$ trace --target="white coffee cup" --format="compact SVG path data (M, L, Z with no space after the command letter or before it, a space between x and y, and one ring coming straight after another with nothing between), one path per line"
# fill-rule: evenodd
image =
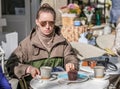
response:
M49 79L51 76L52 67L46 66L44 66L40 68L41 76L42 79Z
M104 77L105 67L103 66L95 66L94 69L94 77L97 78L103 78Z

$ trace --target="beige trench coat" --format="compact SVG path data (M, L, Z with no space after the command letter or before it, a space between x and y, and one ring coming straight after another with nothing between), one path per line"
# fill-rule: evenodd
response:
M48 58L49 56L49 58L60 57L64 59L64 66L67 63L74 63L76 68L78 69L78 59L74 53L72 47L68 41L64 38L60 32L60 29L55 29L56 33L55 31L55 37L53 43L53 45L50 51L51 52L47 51L47 50L42 44L39 40L37 34L36 36L36 31L34 28L30 35L23 40L12 54L8 61L6 66L7 66L8 73L9 73L11 77L15 76L19 78L24 75L25 75L26 68L31 65L26 64L26 62L29 62L35 60Z

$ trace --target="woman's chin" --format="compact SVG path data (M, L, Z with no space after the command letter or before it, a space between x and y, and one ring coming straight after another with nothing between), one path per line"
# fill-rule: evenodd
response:
M49 34L50 36L52 32L47 31L45 32L44 33L44 34L49 36Z
M47 35L45 36L49 35L48 36L52 33L47 32L43 34Z

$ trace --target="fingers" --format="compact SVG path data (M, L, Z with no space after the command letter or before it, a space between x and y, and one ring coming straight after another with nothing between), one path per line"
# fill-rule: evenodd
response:
M75 68L74 64L72 63L67 63L65 66L67 72L71 70L74 70Z
M40 72L37 68L33 67L30 68L30 73L33 78L37 75L41 74L40 73Z

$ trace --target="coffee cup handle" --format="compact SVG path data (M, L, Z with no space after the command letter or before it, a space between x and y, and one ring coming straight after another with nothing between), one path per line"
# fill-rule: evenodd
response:
M38 80L39 80L40 84L41 82L42 84L43 80L41 80L41 76L40 75L36 75L35 79Z

